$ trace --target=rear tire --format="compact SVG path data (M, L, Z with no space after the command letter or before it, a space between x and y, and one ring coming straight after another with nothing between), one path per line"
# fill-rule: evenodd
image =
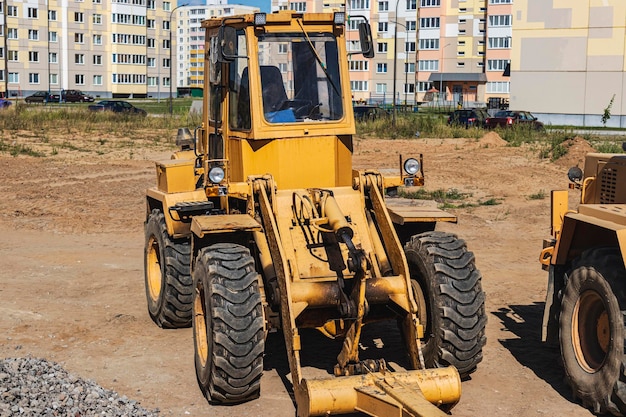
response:
M167 232L164 215L159 209L154 209L150 214L145 226L146 243L144 253L145 288L149 313L152 319L161 328L182 328L191 326L191 319L193 295L192 279L190 273L190 246L187 240L170 238Z
M584 252L580 258L576 260L570 273L562 297L559 322L559 336L562 359L567 381L572 388L574 396L581 400L582 404L596 413L611 413L619 416L626 414L626 378L623 373L626 366L624 323L626 315L625 299L626 293L626 273L621 255L618 249L610 248L594 248Z
M260 392L260 381L263 369L263 357L265 346L264 332L265 328L258 279L254 261L248 249L240 245L224 243L214 245L201 249L196 258L193 275L195 292L193 307L194 315L193 326L196 376L202 392L212 404L230 404L244 402L258 397Z
M449 233L433 231L413 236L404 248L409 266L414 294L417 301L424 300L426 307L419 306L422 317L425 310L425 317L418 318L425 328L423 343L423 353L426 367L434 367L455 366L463 379L476 370L477 365L482 359L482 347L486 344L485 327L487 320L484 307L485 295L481 286L481 275L475 266L473 253L468 251L464 241Z

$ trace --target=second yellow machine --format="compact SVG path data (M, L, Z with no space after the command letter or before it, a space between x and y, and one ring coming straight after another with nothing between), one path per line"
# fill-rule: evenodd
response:
M344 13L320 14L285 11L268 15L262 13L203 21L206 32L205 61L205 88L202 125L170 160L157 163L157 186L147 191L145 270L148 309L153 320L163 328L193 327L197 381L208 400L217 405L243 402L259 396L267 332L276 331L283 333L298 416L311 416L361 412L382 416L402 415L439 416L459 401L461 378L472 373L482 358L486 321L481 276L464 241L451 234L434 230L437 221L456 221L456 217L432 207L393 204L397 199L385 199L385 192L403 185L423 185L422 158L404 160L395 177L386 177L373 170L352 170L354 122L347 55L374 57L370 25L356 15L346 22ZM360 343L363 327L372 322L390 322L390 328L401 334L410 370L393 368L384 358L361 359ZM308 378L300 360L309 353L300 333L310 327L337 341L335 359L321 378ZM360 39L349 41L355 51L346 52L346 23Z

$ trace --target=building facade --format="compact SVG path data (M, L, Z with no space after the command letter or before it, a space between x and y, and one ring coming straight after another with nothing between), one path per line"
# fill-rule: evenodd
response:
M515 0L513 7L513 50L511 66L511 107L532 110L543 122L559 125L592 126L602 126L602 117L611 102L607 126L626 127L626 56L625 52L626 34L626 3L619 0L581 0L572 5L568 2L548 2L540 0Z
M1 30L0 53L2 60L0 75L0 92L11 97L22 97L41 90L53 92L69 89L77 89L98 97L148 97L167 96L169 92L173 57L171 48L173 41L170 29L172 11L176 8L176 1L150 0L3 0L0 17Z

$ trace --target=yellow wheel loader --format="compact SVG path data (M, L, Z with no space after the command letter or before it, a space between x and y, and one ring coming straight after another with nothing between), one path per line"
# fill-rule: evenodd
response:
M559 345L566 378L576 398L586 407L599 414L609 413L620 416L626 415L626 356L625 352L626 274L624 259L626 252L626 155L591 153L585 157L584 171L577 167L569 169L570 188L580 190L580 202L576 210L569 210L567 190L552 191L552 237L545 240L540 259L543 268L549 272L548 287L543 319L542 341Z
M384 176L376 170L352 170L354 123L347 55L373 57L371 30L364 18L352 16L350 24L360 41L349 41L359 49L347 53L345 13L299 13L285 11L271 14L259 13L205 21L205 84L202 123L193 133L181 129L181 148L171 160L156 162L157 186L147 190L145 265L146 294L150 316L163 328L193 327L197 380L205 396L213 404L241 403L259 396L266 337L271 332L283 333L298 416L312 416L364 412L373 415L439 416L460 400L460 379L472 373L482 358L486 322L481 276L464 241L454 235L434 230L437 221L456 221L455 217L434 207L405 205L384 196L400 186L423 186L422 157L401 159L396 176ZM361 338L364 325L383 321L401 335L410 369L401 369L382 358L361 360ZM319 378L308 376L300 360L309 347L300 339L303 329L315 329L336 342L336 358Z

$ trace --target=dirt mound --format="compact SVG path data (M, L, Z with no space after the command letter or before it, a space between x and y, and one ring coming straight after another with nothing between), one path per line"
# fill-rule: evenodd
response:
M586 153L595 152L597 151L591 146L589 142L582 138L577 136L572 139L568 139L560 145L566 149L566 153L555 161L558 165L567 167L578 166L582 168Z
M483 147L497 147L506 146L507 142L503 139L502 139L498 133L492 131L487 133L479 140L479 144Z

